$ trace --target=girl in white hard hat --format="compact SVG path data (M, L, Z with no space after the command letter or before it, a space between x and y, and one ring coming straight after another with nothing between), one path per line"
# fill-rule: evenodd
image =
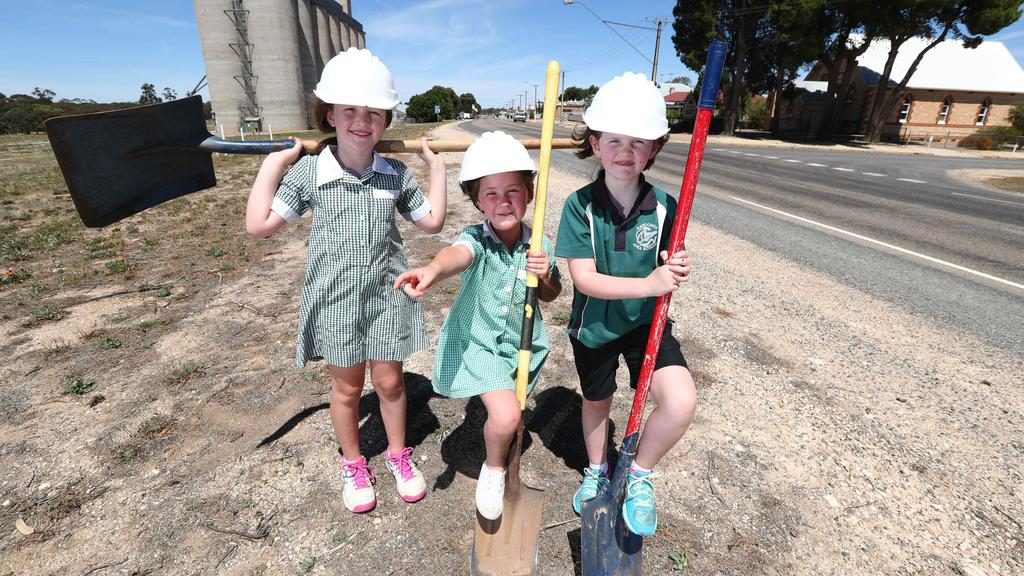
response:
M582 428L589 461L581 486L573 498L573 509L579 514L583 502L595 497L608 480L607 446L609 417L620 355L626 360L632 385L636 388L657 297L677 289L689 277L690 259L684 250L672 255L666 253L676 209L675 199L648 183L643 175L667 139L668 128L664 100L656 86L640 74L626 73L602 85L583 117L587 127L577 155L582 158L593 156L600 160L601 169L595 181L572 194L564 204L557 240L556 256L567 258L575 293L568 329L583 395ZM646 422L628 478L622 516L631 531L644 537L653 533L657 524L651 471L683 435L693 418L696 405L695 386L678 343L672 336L669 321L660 344L651 387L656 406Z
M388 68L367 50L351 48L328 61L315 91L317 124L322 131L336 133L336 143L323 148L319 154L300 158L301 145L267 156L249 194L245 228L252 236L267 237L312 209L313 213L308 248L308 264L302 291L296 363L301 368L310 360L324 359L331 377L330 417L340 447L344 505L353 513L367 512L375 507L374 475L359 447L359 402L367 370L378 398L388 444L384 462L396 481L399 496L407 502L416 502L426 495L425 481L411 458L413 448L405 446L406 398L403 376L403 360L428 345L419 303L391 287L395 278L409 267L395 220L396 210L420 229L431 234L441 230L446 216L446 181L444 160L431 152L424 141L420 156L430 169L429 191L425 196L408 168L397 160L382 157L374 151L399 100Z
M503 132L485 132L465 151L459 178L463 190L484 216L484 222L465 228L453 244L441 250L428 265L408 271L397 278L395 288L405 285L410 295L419 298L434 284L461 272L460 291L443 324L436 350L433 389L444 396L461 398L479 395L489 415L483 429L487 456L480 472L476 493L476 507L483 517L494 520L502 514L506 455L520 420L520 407L514 391L521 330L526 272L534 272L539 280L539 300L552 302L561 291L560 278L547 237L542 248L528 246L531 230L522 220L533 197L535 166L523 144ZM549 342L543 321L538 313L534 327L528 391L532 389L548 354Z

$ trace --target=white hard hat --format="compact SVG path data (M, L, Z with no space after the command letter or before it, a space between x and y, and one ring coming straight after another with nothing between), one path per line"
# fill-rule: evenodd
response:
M325 65L314 93L322 101L329 104L341 104L391 110L399 104L399 99L391 73L379 58L372 55L369 50L352 47L345 51L336 55Z
M484 132L469 146L464 155L459 176L460 184L490 175L507 172L527 171L536 172L536 166L523 144L513 137L501 131Z
M596 131L613 133L650 140L661 139L668 131L665 100L654 83L641 74L628 72L620 76L615 77L600 87L591 104L583 114L583 119L589 129Z

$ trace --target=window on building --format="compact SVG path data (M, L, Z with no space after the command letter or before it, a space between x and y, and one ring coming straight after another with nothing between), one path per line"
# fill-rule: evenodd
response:
M991 104L991 100L987 98L980 104L976 120L976 125L981 126L985 125Z
M898 121L901 123L905 123L908 121L912 104L912 98L908 96L904 100L902 104L900 112Z
M937 124L943 125L946 124L950 113L953 101L951 96L947 96L940 106L939 112L937 120Z

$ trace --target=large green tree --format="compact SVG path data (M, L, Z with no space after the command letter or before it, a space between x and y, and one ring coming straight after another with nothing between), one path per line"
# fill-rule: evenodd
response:
M408 101L407 112L408 116L422 122L454 118L459 97L451 98L456 93L449 87L435 86L424 93L412 96ZM436 106L440 106L440 119L434 111Z
M459 103L458 112L462 113L475 114L479 111L480 108L473 94L471 93L465 93L459 96Z

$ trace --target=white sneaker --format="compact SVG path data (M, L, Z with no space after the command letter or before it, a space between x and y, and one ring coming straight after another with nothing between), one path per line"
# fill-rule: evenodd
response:
M412 460L411 456L413 451L413 447L406 447L395 456L387 448L385 461L388 469L395 478L398 492L400 496L405 502L412 503L417 502L425 497L426 493L425 479Z
M374 475L367 465L365 457L361 456L357 461L347 462L342 458L341 462L343 486L343 501L347 509L354 513L364 513L373 509L376 504L375 492L373 487Z
M481 469L475 495L477 509L481 516L489 520L497 520L503 512L503 499L505 484L505 470L492 470L485 463Z

